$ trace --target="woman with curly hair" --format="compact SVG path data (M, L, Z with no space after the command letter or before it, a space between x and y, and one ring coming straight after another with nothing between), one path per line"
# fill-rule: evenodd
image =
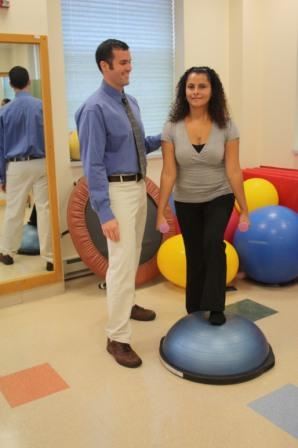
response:
M157 229L166 224L164 212L173 188L176 211L185 247L187 268L186 291L186 308L188 313L199 311L210 311L209 320L212 325L222 325L226 322L225 314L226 264L225 245L223 241L224 232L230 217L236 196L240 209L240 222L249 225L248 211L243 188L243 180L239 160L239 133L229 114L222 84L216 72L208 67L192 67L185 72L178 83L176 97L162 135L163 166L161 176L160 196L157 220Z

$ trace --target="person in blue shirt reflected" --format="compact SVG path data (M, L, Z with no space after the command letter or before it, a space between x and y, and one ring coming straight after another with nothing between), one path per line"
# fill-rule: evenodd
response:
M147 214L147 198L143 163L144 155L159 148L161 134L146 138L138 104L134 97L124 93L124 87L128 85L132 66L131 54L127 43L109 38L98 46L95 56L97 65L104 78L98 90L86 100L76 113L75 117L79 137L82 161L88 185L91 204L99 219L103 233L107 239L109 264L106 280L107 286L108 317L107 332L107 350L118 363L126 367L139 367L143 361L130 346L131 334L130 318L144 321L154 320L156 315L154 311L145 309L135 304L135 275L138 268ZM127 110L127 102L135 124L132 125ZM139 155L141 149L143 154Z
M38 231L41 256L46 260L46 270L53 270L52 259L51 236L48 191L48 185L45 158L42 103L40 99L34 97L29 93L30 81L29 74L26 68L19 66L15 66L9 72L9 82L15 93L15 98L0 109L0 191L6 192L6 205L4 217L2 237L0 243L0 262L7 266L14 263L13 254L19 250L23 232L25 209L29 193L33 191L38 218Z

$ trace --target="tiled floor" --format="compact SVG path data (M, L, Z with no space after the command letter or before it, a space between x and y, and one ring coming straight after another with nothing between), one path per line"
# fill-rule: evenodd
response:
M106 319L105 291L98 288L98 280L93 276L67 282L67 293L52 298L0 309L0 351L1 355L0 374L0 448L11 448L212 448L298 448L298 436L294 426L298 419L297 393L298 383L298 329L297 322L298 284L280 288L262 286L242 280L237 282L237 290L227 292L227 306L234 312L244 313L260 327L273 349L276 359L275 367L258 378L241 384L218 386L190 382L174 375L161 364L158 353L160 340L174 323L184 315L184 290L160 279L137 290L137 303L154 308L159 316L154 322L133 322L133 346L143 359L142 368L129 370L117 365L105 349L106 340L104 330Z

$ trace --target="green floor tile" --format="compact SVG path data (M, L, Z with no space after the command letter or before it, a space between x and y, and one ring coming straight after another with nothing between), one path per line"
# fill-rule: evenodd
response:
M263 318L271 315L277 313L277 311L273 309L260 304L249 299L245 299L233 304L231 304L226 306L226 312L233 314L237 314L252 321L256 321Z

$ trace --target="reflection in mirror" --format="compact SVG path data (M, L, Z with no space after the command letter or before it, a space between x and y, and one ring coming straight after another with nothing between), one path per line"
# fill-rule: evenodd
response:
M35 275L53 270L53 259L51 237L51 221L49 212L48 181L45 153L40 61L39 44L0 43L0 99L1 103L0 112L0 281L14 280L21 276Z

